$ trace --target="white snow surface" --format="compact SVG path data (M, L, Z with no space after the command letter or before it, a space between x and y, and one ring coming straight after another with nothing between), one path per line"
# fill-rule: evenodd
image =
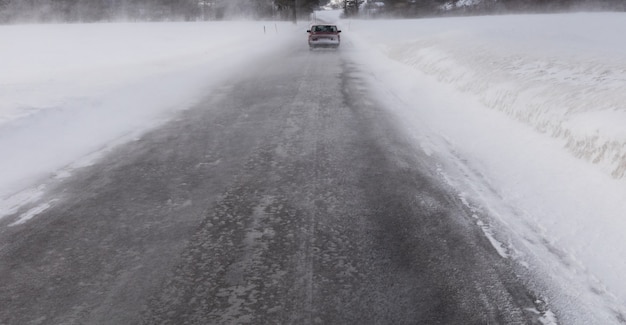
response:
M0 168L0 199L28 187L45 177L67 175L66 170L88 164L97 157L97 152L137 136L149 128L172 117L176 111L187 109L227 77L245 71L245 65L251 63L255 57L270 52L289 40L295 28L293 24L282 22L209 22L205 23L137 23L26 25L0 26ZM4 213L0 201L0 217Z
M341 54L354 61L375 98L398 117L398 124L415 143L416 149L433 158L441 179L455 191L498 254L514 263L536 293L542 321L547 324L618 324L626 322L626 244L623 240L626 230L626 42L622 42L626 24L625 13L587 13L548 15L524 15L406 20L339 20L338 11L318 12L316 18L339 22L342 32ZM232 75L244 73L257 57L292 46L306 47L306 23L242 22L214 22L210 23L135 23L0 26L0 218L22 212L9 226L26 226L38 213L54 205L55 199L43 198L46 180L65 177L75 169L92 163L109 148L134 138L195 104Z

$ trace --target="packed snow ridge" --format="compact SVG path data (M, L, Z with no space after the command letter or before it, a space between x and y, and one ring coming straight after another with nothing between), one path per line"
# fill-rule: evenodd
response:
M575 156L597 165L615 178L622 178L626 173L626 68L623 61L626 56L626 43L619 41L625 26L623 13L580 14L479 17L450 19L436 19L416 25L410 21L392 25L372 23L373 28L359 29L360 33L377 42L390 57L453 86L458 90L477 96L485 106L505 113L546 135L561 139L565 147Z

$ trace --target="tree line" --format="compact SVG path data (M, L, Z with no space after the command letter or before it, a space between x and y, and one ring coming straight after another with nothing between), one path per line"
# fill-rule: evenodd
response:
M0 23L23 22L91 22L121 20L159 21L178 20L190 21L223 19L231 17L268 18L292 19L293 13L306 14L329 1L311 0L0 0Z
M516 13L557 12L591 10L620 11L626 11L626 0L343 0L344 11L347 16L375 16L408 17L434 16L468 14L466 15Z
M320 6L328 4L330 0L0 0L0 23L25 22L91 22L121 20L159 21L176 20L192 21L203 20L215 20L241 16L260 19L293 19L299 15L304 17ZM611 10L626 11L626 0L342 0L340 3L346 16L368 16L413 17L460 14L481 14L523 12L548 12L572 10Z

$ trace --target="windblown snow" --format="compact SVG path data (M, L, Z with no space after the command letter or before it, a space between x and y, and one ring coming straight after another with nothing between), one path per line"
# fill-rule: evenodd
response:
M341 20L342 46L338 53L358 66L373 95L396 115L418 150L440 162L438 169L442 179L455 191L502 258L513 260L530 278L540 279L529 283L548 307L541 318L547 324L618 324L626 322L626 245L623 240L626 228L626 43L622 41L626 25L625 13L578 13L551 15L525 15L407 20ZM66 177L75 169L93 162L109 148L130 140L191 106L234 74L243 74L258 56L302 46L294 55L316 55L306 50L306 23L244 22L216 22L208 23L137 23L0 26L0 217L22 213L9 226L26 226L41 211L53 206L55 201L41 198L49 179ZM317 12L317 19L338 20L337 12Z
M107 148L118 142L131 139L151 127L171 117L177 111L188 108L229 75L239 73L258 56L269 52L287 42L294 29L291 23L259 22L222 22L218 23L137 23L26 25L0 26L0 152L4 158L0 160L0 198L30 186L34 182L52 174L63 175L61 169L75 163L77 159ZM80 164L90 163L83 159Z

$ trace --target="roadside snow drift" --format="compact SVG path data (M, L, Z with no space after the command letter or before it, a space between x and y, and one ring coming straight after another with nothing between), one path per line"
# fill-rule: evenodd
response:
M619 41L626 26L624 22L625 14L584 14L480 17L449 19L435 19L388 24L377 22L367 22L371 28L355 27L355 31L383 50L388 57L436 78L440 82L453 86L456 90L474 95L486 107L500 111L548 136L562 139L564 147L575 156L598 166L613 177L622 179L626 172L626 75L626 42Z
M389 21L343 20L342 24L344 44L352 45L354 56L374 92L398 117L423 153L439 158L441 178L455 189L499 254L512 260L536 279L538 293L558 315L558 322L564 324L618 324L626 321L626 243L626 187L624 176L626 161L626 44L620 40L626 27L626 14L620 13L503 16ZM548 311L541 319L548 324L556 322ZM552 291L541 292L547 284Z

